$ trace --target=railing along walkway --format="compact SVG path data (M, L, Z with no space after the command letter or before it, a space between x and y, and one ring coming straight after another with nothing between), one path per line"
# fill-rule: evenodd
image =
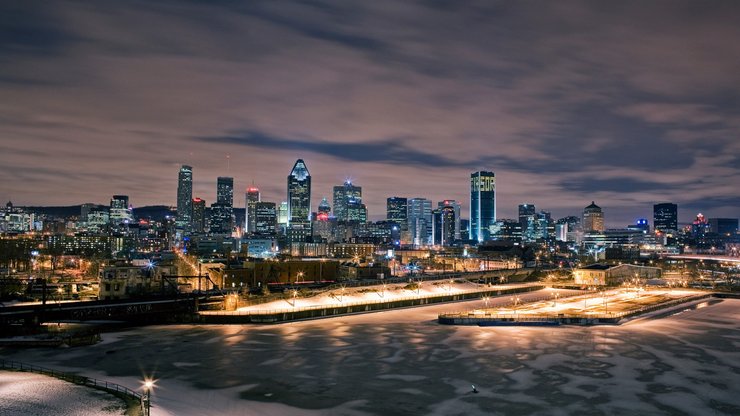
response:
M0 360L0 369L5 370L11 370L35 373L53 377L65 381L80 385L91 387L111 393L119 397L132 400L143 404L143 395L121 385L93 378L38 366L17 361L5 360Z

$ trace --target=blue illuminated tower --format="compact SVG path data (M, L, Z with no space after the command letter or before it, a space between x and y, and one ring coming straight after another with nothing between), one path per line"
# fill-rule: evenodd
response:
M479 171L470 174L470 228L469 239L481 242L491 239L490 227L496 220L495 176L494 172L484 171Z

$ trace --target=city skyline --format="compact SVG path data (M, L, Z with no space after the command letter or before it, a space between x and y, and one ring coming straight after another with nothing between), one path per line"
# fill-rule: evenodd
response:
M517 205L529 202L560 217L577 214L593 200L603 209L607 227L618 227L652 215L653 203L677 202L680 222L689 222L698 211L710 217L740 217L740 152L737 72L740 5L734 3L621 2L613 5L573 2L531 5L525 3L347 4L328 2L319 7L299 3L215 5L188 3L51 2L41 6L26 4L3 5L2 48L7 61L0 69L0 94L4 96L0 126L0 197L17 205L70 205L88 202L105 203L113 194L129 195L133 205L176 205L177 171L181 165L193 166L193 196L214 202L217 177L234 177L235 207L242 207L244 190L254 182L266 201L285 201L284 178L294 160L304 159L312 171L312 207L350 176L361 187L371 220L383 218L388 196L461 201L467 213L469 172L483 170L497 172L497 218L517 218Z

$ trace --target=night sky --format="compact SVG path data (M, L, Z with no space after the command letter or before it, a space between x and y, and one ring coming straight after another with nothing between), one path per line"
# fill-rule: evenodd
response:
M348 177L361 186L372 220L385 216L385 198L395 196L459 199L468 217L470 172L483 169L497 172L498 217L516 217L517 205L528 201L558 217L577 214L593 200L604 209L608 227L624 226L638 217L651 218L653 202L678 202L680 221L687 222L699 211L710 217L739 217L740 209L740 1L508 1L357 1L290 2L286 1L203 2L97 1L2 1L0 8L0 198L22 205L68 205L90 202L107 203L112 194L129 194L133 205L175 204L179 165L188 163L194 167L194 195L213 203L217 176L235 176L235 206L244 207L243 190L254 181L269 202L286 200L286 178L296 159L304 159L313 178L313 207Z

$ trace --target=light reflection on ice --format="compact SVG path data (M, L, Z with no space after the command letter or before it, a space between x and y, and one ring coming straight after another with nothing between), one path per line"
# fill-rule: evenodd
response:
M740 372L740 300L727 300L665 319L645 319L614 327L453 327L436 325L436 314L449 310L450 304L271 326L163 326L143 328L114 334L113 341L82 349L2 351L4 357L55 367L66 366L96 377L135 386L142 370L157 368L158 388L153 399L155 415L219 414L224 415L357 415L414 414L434 415L535 414L740 414L737 376ZM483 308L482 300L454 306ZM241 338L235 345L251 347L242 349L229 345L231 338ZM491 307L506 306L491 298ZM475 384L479 393L470 393L470 385Z

